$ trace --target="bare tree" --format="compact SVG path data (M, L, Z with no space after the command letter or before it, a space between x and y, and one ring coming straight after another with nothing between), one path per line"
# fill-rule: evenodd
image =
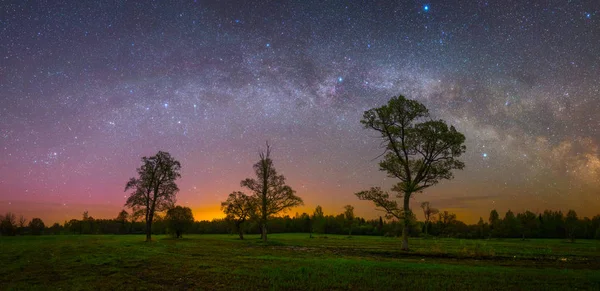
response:
M130 179L126 184L125 191L133 190L124 206L132 208L135 212L142 209L145 217L146 227L146 241L151 241L151 229L153 220L156 212L166 211L174 206L176 194L179 190L175 180L181 177L180 173L181 167L180 162L176 160L167 152L160 151L154 156L142 158L142 166L137 169L138 177Z
M428 235L428 229L431 219L432 216L438 214L439 212L439 210L430 206L430 202L426 201L421 203L421 208L423 209L425 220L425 233L427 237Z
M395 216L402 214L403 222L402 249L408 251L408 235L411 213L409 202L412 194L421 192L425 189L436 184L442 180L453 178L452 169L464 169L464 163L456 159L467 149L464 145L465 137L452 126L448 126L443 120L430 120L428 111L424 105L416 101L407 99L403 96L393 98L384 106L365 111L361 123L368 129L372 129L379 133L385 148L383 160L379 164L381 170L387 172L388 176L399 179L399 181L392 189L403 202L402 210L399 209L397 204L389 199L389 194L382 192L363 191L355 194L361 199L373 201L378 207L389 208L388 215Z
M242 225L250 216L254 212L255 206L255 201L249 196L242 192L239 191L230 193L226 201L221 203L221 207L222 211L226 214L226 218L234 222L235 227L238 232L240 239L244 240L243 234L243 230Z
M252 191L252 197L256 200L258 218L261 226L262 240L267 242L267 222L270 217L278 214L289 209L303 204L302 199L295 195L295 191L289 186L285 184L285 177L278 174L273 165L273 161L270 157L271 148L267 142L266 151L259 154L260 159L253 167L256 175L256 179L247 178L241 182L241 186L247 188Z
M20 235L24 234L25 230L25 229L27 226L27 219L22 215L20 215L18 222L18 232Z

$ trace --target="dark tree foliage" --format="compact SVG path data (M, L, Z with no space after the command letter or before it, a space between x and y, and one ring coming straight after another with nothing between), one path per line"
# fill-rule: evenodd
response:
M165 217L165 221L167 222L167 230L177 238L181 238L183 233L188 231L190 229L194 222L193 214L191 209L187 207L177 206L168 210Z
M354 223L355 218L354 211L354 207L350 205L347 205L343 208L345 209L344 214L345 219L349 229L348 235L351 236L352 234L352 227Z
M489 237L491 238L494 234L494 236L498 233L499 235L500 229L500 220L498 212L494 209L490 212L490 215L488 220L490 229Z
M314 211L311 219L312 221L311 228L311 232L310 236L312 237L312 233L322 234L325 233L325 216L322 207L318 204Z
M17 233L21 235L22 235L26 232L27 224L27 219L22 215L20 215L18 221Z
M575 242L576 234L576 230L577 232L579 222L578 217L575 211L573 210L569 210L565 218L565 229L567 238L572 242Z
M138 177L130 179L126 184L125 191L133 190L124 206L132 208L134 212L142 211L145 218L146 226L146 241L151 241L152 225L154 218L156 212L164 211L174 206L176 194L180 190L175 182L180 176L181 164L176 160L167 152L160 151L154 156L142 158L142 166L137 169Z
M565 216L559 211L546 211L538 215L528 211L515 214L518 234L511 236L506 230L511 228L505 226L505 219L497 219L498 231L496 238L503 238L522 237L524 231L527 238L536 238L579 239L600 239L600 215L575 219L573 214ZM429 224L429 235L441 237L449 237L471 239L489 239L490 231L490 225L481 218L476 224L467 225L459 220L456 215L447 211L442 211ZM86 221L75 219L65 221L63 226L56 223L44 230L44 234L80 234L82 222L90 224L89 230L83 234L122 234L122 222L118 219L93 219L88 215ZM403 222L397 219L385 220L381 217L377 219L367 220L356 216L352 225L352 235L366 235L396 237L401 235L403 231ZM304 213L296 213L295 217L285 216L277 216L269 218L269 233L312 233L311 215ZM316 217L322 221L319 238L325 238L330 234L347 235L349 232L348 221L344 212L336 215L326 215L320 207L315 211ZM231 234L231 222L227 219L215 219L211 221L194 221L186 233L195 234ZM153 224L152 234L167 234L170 230L167 219L162 219L158 213ZM412 218L409 232L409 236L424 236L424 223ZM259 220L247 220L244 229L250 233L261 233ZM145 233L145 223L141 221L134 221L130 223L131 233L140 234ZM18 223L12 214L15 234ZM0 222L5 221L4 217L0 214ZM569 227L575 225L574 229Z
M123 209L117 216L116 221L117 221L121 224L120 228L120 232L123 233L127 233L128 231L127 224L129 217L129 213L125 210Z
M523 241L527 237L531 237L535 235L535 231L539 228L540 221L538 220L536 215L533 212L529 211L525 211L527 212L517 214L517 218L519 222L519 227L522 237Z
M13 213L9 212L8 212L3 216L0 215L0 233L4 236L13 236L17 234L18 226L17 227L16 217Z
M295 191L285 183L285 176L279 175L274 167L270 154L271 148L267 142L266 151L259 154L260 159L253 167L256 175L256 179L248 178L241 182L241 186L249 189L252 193L252 197L256 202L256 210L259 222L261 226L261 232L263 241L267 242L267 223L269 218L292 208L303 204L302 199L295 195Z
M404 224L402 246L402 250L408 250L408 236L411 213L409 202L413 193L417 193L444 180L453 178L452 169L464 169L464 163L457 159L466 149L464 143L466 137L452 126L448 126L443 120L432 120L426 107L417 101L406 99L403 95L391 99L386 105L366 111L361 122L365 128L374 130L379 133L385 147L384 158L379 164L381 170L387 172L388 176L399 179L399 181L392 189L398 198L403 199L403 207L399 208L396 202L389 199L389 194L378 191L364 191L356 194L360 199L373 201L378 207L382 207L390 215L397 217L401 216Z
M33 218L29 223L28 227L33 235L41 235L43 232L45 228L45 225L43 221L39 218Z
M238 232L240 239L244 240L243 234L243 230L242 226L244 222L250 218L251 214L255 213L256 209L256 205L255 201L256 200L242 192L239 191L230 193L226 201L221 203L221 207L222 211L226 214L227 219L233 221L235 229Z

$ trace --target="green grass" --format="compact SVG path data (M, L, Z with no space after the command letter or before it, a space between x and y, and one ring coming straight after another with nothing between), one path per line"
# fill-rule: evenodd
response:
M144 236L50 236L0 237L0 290L7 290L189 290L213 290L217 289L236 290L268 289L273 290L400 290L410 289L495 290L543 289L547 290L600 289L600 241L582 241L571 243L560 240L508 240L411 239L411 252L401 252L399 239L378 237L351 237L331 235L311 239L305 234L275 234L269 236L270 242L264 245L257 237L250 235L244 242L230 235L189 235L179 240L157 235L152 243L144 243Z

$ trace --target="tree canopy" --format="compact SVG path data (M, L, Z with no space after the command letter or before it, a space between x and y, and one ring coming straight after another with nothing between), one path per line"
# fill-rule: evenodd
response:
M126 185L125 191L131 190L133 191L128 198L125 206L132 208L134 212L142 211L145 217L146 227L146 240L151 241L151 227L155 212L165 211L173 207L176 199L176 193L180 190L175 182L180 177L181 163L176 160L167 152L160 151L154 156L142 158L142 166L137 169L138 178L130 178Z
M192 210L188 207L178 206L169 209L166 214L165 219L167 223L168 231L172 234L177 238L181 238L183 233L185 232L193 225L194 221Z
M278 214L289 209L303 204L302 199L295 195L295 191L285 183L285 177L277 173L270 155L272 150L267 142L266 151L259 153L260 160L253 166L257 178L248 178L240 182L241 186L250 190L252 194L252 198L256 200L256 208L258 216L262 229L262 239L267 242L267 222L270 217Z
M359 199L370 200L386 211L388 216L402 218L404 225L402 249L408 250L408 232L411 214L409 203L412 194L423 190L438 183L442 180L453 178L452 169L463 169L465 164L457 158L466 150L464 143L466 137L452 126L448 126L443 120L434 120L430 118L429 112L425 106L417 101L408 99L403 96L393 97L386 105L365 111L361 122L365 128L378 132L384 146L383 160L379 162L380 169L400 181L391 189L396 193L396 197L403 199L403 208L399 209L396 201L391 201L387 192L383 192L378 188L356 193Z
M221 207L222 211L226 214L226 218L234 222L235 227L238 232L240 239L244 239L243 234L242 224L249 218L251 214L255 212L255 200L251 197L240 191L236 191L229 194L227 200L221 203Z

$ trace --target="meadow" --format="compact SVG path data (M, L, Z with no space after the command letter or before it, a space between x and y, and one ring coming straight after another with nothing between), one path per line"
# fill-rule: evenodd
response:
M76 235L0 237L0 289L5 290L234 290L415 290L449 289L454 290L545 290L600 289L600 240L581 240L571 243L558 239L533 239L523 241L519 239L485 240L435 239L412 238L410 252L401 252L399 239L382 237L330 235L311 238L306 234L270 234L268 243L262 243L257 235L248 235L246 240L240 240L234 235L188 235L181 239L175 239L168 236L155 236L153 242L145 243L143 235Z

